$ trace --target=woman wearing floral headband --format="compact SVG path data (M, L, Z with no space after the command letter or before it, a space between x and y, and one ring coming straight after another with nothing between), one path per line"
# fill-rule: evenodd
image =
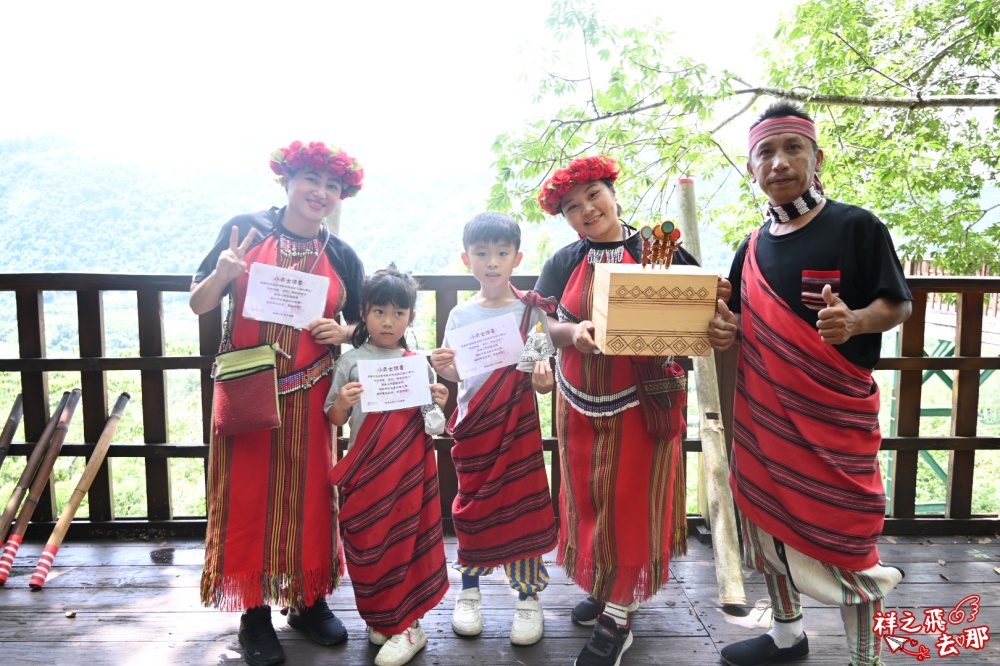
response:
M359 301L365 269L354 251L325 227L324 219L336 211L342 200L360 191L364 172L359 163L339 149L319 143L294 143L271 154L270 166L288 195L287 206L235 217L225 225L194 277L189 304L197 315L212 311L227 294L230 306L222 346L223 351L276 342L281 352L276 356L280 422L279 427L218 437L213 429L208 470L206 560L201 585L202 603L222 609L243 611L239 632L245 662L257 666L282 663L285 657L271 621L271 605L288 608L288 625L306 632L310 639L325 646L339 644L348 638L344 625L330 612L325 597L331 593L342 571L342 557L332 508L337 504L327 477L331 466L331 432L323 407L334 363L331 347L349 341L360 312ZM302 330L243 317L250 268L257 263L328 277L329 284L323 316ZM348 324L337 323L338 313L343 313Z
M591 595L572 610L573 622L594 626L593 635L576 660L577 666L617 666L632 642L630 612L655 594L668 579L670 556L684 550L686 542L685 488L681 437L684 431L683 408L686 398L685 372L674 362L660 357L607 356L600 354L594 340L591 318L595 263L641 263L642 242L638 232L621 222L614 184L621 171L615 161L604 155L579 158L553 174L537 196L541 207L552 215L561 214L581 238L557 251L546 263L534 289L542 296L558 298L558 322L549 324L553 340L560 349L557 359L557 423L563 486L560 501L560 541L557 560L571 578ZM644 410L637 383L652 379L675 389L671 410ZM678 264L696 264L691 254L679 248L672 260Z

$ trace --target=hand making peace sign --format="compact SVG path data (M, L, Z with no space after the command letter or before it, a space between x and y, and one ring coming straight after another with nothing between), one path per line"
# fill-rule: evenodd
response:
M251 228L243 242L238 244L239 230L237 226L232 226L229 248L220 254L216 268L217 274L227 283L248 271L247 264L243 260L256 234L256 229Z

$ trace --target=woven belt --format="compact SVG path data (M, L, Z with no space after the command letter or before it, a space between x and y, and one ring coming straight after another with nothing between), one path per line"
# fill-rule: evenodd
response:
M331 373L334 367L334 357L328 352L308 366L293 373L278 378L278 395L286 395L301 390L310 388L327 375Z

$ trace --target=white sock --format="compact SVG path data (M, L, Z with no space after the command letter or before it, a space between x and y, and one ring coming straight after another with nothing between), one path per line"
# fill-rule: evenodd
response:
M790 622L780 622L776 620L772 623L772 627L768 632L777 647L782 649L791 647L797 643L803 634L802 619L800 616L798 619Z
M616 624L619 628L625 627L629 625L629 620L627 608L624 606L611 603L606 603L604 613L615 620Z

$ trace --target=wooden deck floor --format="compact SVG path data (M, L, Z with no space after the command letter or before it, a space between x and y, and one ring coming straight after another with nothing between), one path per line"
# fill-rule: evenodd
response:
M27 584L43 544L24 544L18 556L12 576L0 591L0 663L76 665L242 664L237 637L238 615L202 608L197 597L203 554L202 543L192 540L165 541L67 542L59 553L53 573L44 589L33 593ZM711 548L692 539L688 555L673 562L670 583L634 616L635 643L623 659L623 666L718 664L719 649L728 643L761 633L767 625L767 613L727 614L718 605ZM945 657L947 665L1000 663L1000 538L886 538L881 543L883 561L902 567L908 576L889 599L888 609L911 610L921 623L925 610L940 607L946 613L968 594L980 594L982 608L973 624L949 625L949 633L960 634L964 626L987 626L993 636L982 650L961 649L961 655ZM515 649L508 639L514 597L499 573L484 580L484 634L476 639L462 639L451 633L450 616L457 588L453 588L442 603L422 620L429 637L428 647L411 662L414 666L571 664L591 633L569 622L569 609L584 596L553 563L551 585L543 594L547 635L538 645ZM329 601L352 635L346 644L331 648L317 646L288 626L275 610L273 619L291 666L306 664L371 665L377 649L366 641L365 626L354 607L349 580L345 582ZM805 622L813 653L801 664L843 666L848 661L838 610L806 600ZM760 575L746 574L746 592L750 602L766 597ZM932 651L925 664L940 660L933 636L917 634L916 638ZM884 650L886 664L916 664L915 658Z

